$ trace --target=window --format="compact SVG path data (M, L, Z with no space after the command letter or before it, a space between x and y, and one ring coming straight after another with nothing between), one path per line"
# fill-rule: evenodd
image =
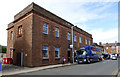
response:
M22 36L22 26L19 26L18 29L18 35L21 36Z
M48 47L46 46L42 46L42 58L48 58Z
M55 48L55 58L59 58L59 48Z
M85 43L87 46L87 39L85 39Z
M112 46L112 49L115 49L115 46Z
M11 40L13 40L13 31L11 31Z
M12 56L13 54L13 50L10 50L10 58L14 57Z
M70 40L70 32L68 32L67 35L67 39Z
M81 37L79 37L79 43L81 43Z
M114 51L116 50L112 50L112 53L116 52Z
M89 39L89 46L91 44Z
M59 28L55 27L55 37L59 37Z
M43 32L44 34L48 34L48 24L44 22L43 23Z
M76 34L74 34L74 40L76 43Z

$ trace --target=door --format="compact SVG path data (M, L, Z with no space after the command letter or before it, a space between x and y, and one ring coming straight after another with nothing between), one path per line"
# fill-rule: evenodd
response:
M17 55L17 60L16 58L17 62L16 60L18 66L22 65L21 64L21 54L19 53L17 53L16 57Z
M17 60L16 58L17 62L16 60L18 66L22 66L23 64L23 52L19 52L21 53L17 53Z

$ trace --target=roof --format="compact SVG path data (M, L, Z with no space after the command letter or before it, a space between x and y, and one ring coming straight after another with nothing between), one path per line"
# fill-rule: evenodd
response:
M14 19L13 23L14 23L23 17L27 15L31 12L33 12L48 18L49 19L58 23L63 26L65 26L69 28L72 28L70 27L75 26L73 24L56 15L45 9L38 5L33 2L25 8L17 14L14 16ZM84 34L84 35L89 37L92 38L92 35L85 31L81 29L76 26L74 28L74 30L82 34ZM8 27L8 29L9 29L9 28Z
M107 44L103 44L103 46L107 46L105 45L108 44L108 46L116 45L116 43L105 43Z

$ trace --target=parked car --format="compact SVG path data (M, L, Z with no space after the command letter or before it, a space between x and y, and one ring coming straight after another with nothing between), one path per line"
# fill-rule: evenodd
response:
M113 55L111 59L113 60L117 60L117 56Z

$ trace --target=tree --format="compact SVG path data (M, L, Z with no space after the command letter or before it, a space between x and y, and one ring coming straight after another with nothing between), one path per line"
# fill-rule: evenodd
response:
M7 48L4 46L2 46L2 53L6 53Z

